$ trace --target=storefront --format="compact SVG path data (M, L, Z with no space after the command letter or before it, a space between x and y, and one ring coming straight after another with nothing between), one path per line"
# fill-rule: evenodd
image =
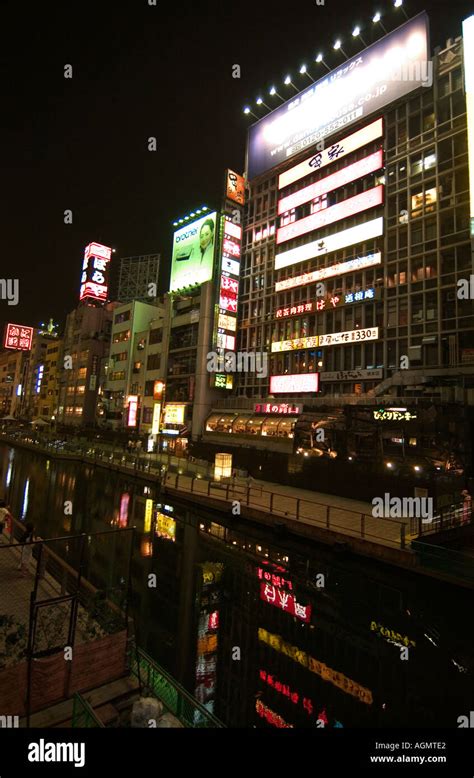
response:
M283 418L271 415L267 416L261 416L250 413L245 414L231 413L212 413L206 420L205 433L221 433L243 437L250 437L257 436L261 438L269 437L272 438L284 438L292 441L294 435L294 427L298 417L296 416L286 416Z

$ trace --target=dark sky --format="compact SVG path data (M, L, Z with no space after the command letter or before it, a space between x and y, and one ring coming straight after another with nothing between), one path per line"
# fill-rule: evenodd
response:
M2 102L2 278L20 278L20 302L16 308L0 299L0 327L7 320L36 326L51 315L62 324L66 314L76 305L83 250L87 242L98 241L117 248L114 258L158 251L163 255L164 281L168 281L172 221L202 204L218 206L224 168L243 169L247 119L241 109L274 81L289 98L292 89L281 85L287 71L294 73L300 87L310 83L297 73L301 62L311 63L319 48L328 52L326 60L335 66L342 61L342 55L329 50L336 36L344 37L348 56L356 51L349 36L355 22L365 28L364 39L371 43L373 11L385 13L383 20L389 30L405 17L392 9L392 0L358 0L326 0L322 7L313 0L183 0L156 0L156 7L143 0L68 0L63 2L4 0L2 7L1 64ZM472 0L406 0L405 6L410 16L425 8L430 13L432 47L460 34L461 20L473 11ZM73 225L63 225L63 210L73 209ZM147 151L147 137L157 136L158 151ZM241 79L232 79L232 64L241 65ZM63 78L65 64L73 65L73 79ZM317 78L325 72L313 64L310 73Z

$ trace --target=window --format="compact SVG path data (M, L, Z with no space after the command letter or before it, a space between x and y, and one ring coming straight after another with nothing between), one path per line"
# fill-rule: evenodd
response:
M113 343L117 343L121 342L128 341L130 337L130 332L131 331L127 330L119 333L115 333L113 337Z
M147 370L156 370L160 368L161 358L162 357L158 354L153 354L148 356L147 363Z
M110 378L111 381L125 380L125 371L116 371L111 373Z
M149 340L149 344L151 345L155 344L160 343L162 342L163 334L163 329L160 327L153 329L150 331Z
M87 368L85 367L81 367L78 371L78 378L81 379L85 379L87 374Z
M130 320L130 310L128 310L123 312L116 315L114 319L114 324L119 324L124 322Z
M150 424L152 423L153 415L153 407L151 407L145 406L143 409L143 413L142 422L146 424Z

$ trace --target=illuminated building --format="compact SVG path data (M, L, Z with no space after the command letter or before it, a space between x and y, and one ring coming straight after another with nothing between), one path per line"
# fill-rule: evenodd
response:
M469 277L472 267L466 95L463 74L463 38L448 41L433 57L433 80L388 82L387 97L344 119L314 129L312 142L289 140L291 135L309 133L303 107L313 101L322 111L321 125L342 95L344 79L354 78L354 95L358 95L357 65L350 60L250 127L248 151L249 196L245 211L240 296L238 348L266 352L270 359L269 377L263 380L251 373L238 374L236 394L251 408L254 399L268 399L271 376L296 376L319 372L324 398L293 383L292 391L277 398L315 407L333 397L380 395L403 396L403 383L419 387L416 395L433 394L433 385L443 401L474 400L474 321L471 301L457 297L457 280ZM371 56L384 56L392 40L404 44L404 36L416 34L421 62L424 56L425 17L421 14L360 54L364 76L359 86L377 79L371 70ZM362 342L326 340L325 335L378 329L378 334ZM466 58L466 88L474 92L471 60ZM465 23L466 51L472 50L473 23ZM458 375L464 374L462 397L452 384ZM374 289L373 296L358 299L361 290ZM279 349L281 342L295 343L297 347ZM332 296L345 302L336 306L328 302ZM468 135L474 135L474 115ZM324 101L318 103L318 94L324 91ZM301 313L301 304L312 306Z

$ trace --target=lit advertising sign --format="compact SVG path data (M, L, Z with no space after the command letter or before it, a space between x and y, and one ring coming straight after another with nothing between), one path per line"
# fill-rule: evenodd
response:
M360 380L383 379L383 369L358 369L356 370L325 372L320 374L320 380L324 382L327 381L349 381Z
M320 229L341 220L352 216L379 205L383 204L383 185L379 185L367 191L342 201L334 206L319 211L297 221L277 229L276 240L277 245L281 243L312 231Z
M233 222L228 219L226 219L224 223L224 234L236 238L236 240L240 241L242 236L242 229L240 225Z
M275 270L281 269L331 252L361 243L383 235L384 221L383 217L379 217L375 219L355 226L295 248L280 253L275 256Z
M319 373L309 373L307 374L281 375L270 376L270 394L306 393L319 391Z
M155 402L153 408L152 428L151 431L152 435L158 435L159 431L160 420L161 410L161 403Z
M295 305L295 306L279 308L275 313L275 318L284 318L295 315L300 315L304 313L313 313L316 309L316 302L309 301L302 304Z
M221 293L219 300L219 307L227 312L237 313L237 297L233 296L229 293Z
M232 332L236 332L236 318L223 314L219 314L218 319L218 328L221 329L228 330Z
M31 349L34 330L32 327L8 323L6 327L4 342L4 348L23 351L30 351Z
M224 253L239 258L240 256L240 244L234 241L229 238L224 237L223 243L223 247Z
M166 539L170 540L175 543L176 539L176 521L172 518L160 512L158 512L156 516L156 526L155 531L157 536Z
M159 380L154 381L153 394L153 400L157 400L161 399L162 395L163 395L164 385L163 381Z
M305 337L289 340L276 342L272 343L271 349L272 353L296 350L310 348L314 348L320 345L318 336L313 336L309 337Z
M227 276L221 275L221 292L227 292L235 296L239 295L238 294L239 286L238 281Z
M347 61L257 122L249 128L248 147L248 178L252 179L275 167L306 148L377 111L381 112L385 106L403 97L426 83L429 57L428 18L426 13L421 13Z
M185 405L183 404L178 405L172 404L167 404L164 409L164 424L183 424L184 422Z
M230 389L234 388L233 387L233 376L228 374L214 374L214 388Z
M128 411L128 427L135 427L137 422L138 396L131 395L127 397Z
M342 158L356 150L365 146L383 136L383 119L378 119L360 130L343 139L338 143L310 157L303 162L283 173L279 177L278 188L282 189L287 186L328 165L336 160Z
M325 299L321 299L292 306L279 308L275 314L275 318L286 318L291 316L300 315L307 313L315 313L334 308L340 307L346 304L359 302L375 299L375 288L368 288L368 289L351 292L341 296L337 295L328 295Z
M302 605L297 602L293 594L287 592L270 584L262 582L260 588L260 598L265 602L275 606L306 623L309 623L311 619L311 605Z
M227 257L223 256L222 259L221 269L232 274L232 275L239 276L240 272L240 262L230 259Z
M226 197L240 205L245 205L245 181L243 176L236 173L229 169L226 172Z
M381 263L381 253L377 252L363 257L359 257L318 270L307 273L275 283L275 291L277 292L313 283L329 278L364 269Z
M467 122L468 150L470 189L470 208L471 226L470 235L474 238L474 15L472 15L463 21L462 27L463 35L464 64Z
M381 149L359 161L352 164L333 174L322 179L317 182L281 199L278 203L278 215L283 214L290 210L308 202L324 194L335 191L337 189L378 170L383 167L383 151Z
M276 404L270 403L260 403L254 405L254 413L272 415L299 415L301 412L301 408L302 407L285 403Z
M359 329L351 331L321 335L319 337L319 346L337 345L355 342L373 340L377 340L379 337L379 327L372 327L374 328Z
M217 348L230 351L235 351L235 340L236 340L235 336L228 335L224 333L217 333Z
M107 302L108 286L108 278L109 274L108 267L111 258L112 248L96 243L91 243L86 247L83 261L80 292L80 300L91 298L103 302Z
M174 232L171 269L170 286L169 291L175 290L203 283L211 279L213 274L216 220L217 216L216 212L212 212L197 220L187 224Z

